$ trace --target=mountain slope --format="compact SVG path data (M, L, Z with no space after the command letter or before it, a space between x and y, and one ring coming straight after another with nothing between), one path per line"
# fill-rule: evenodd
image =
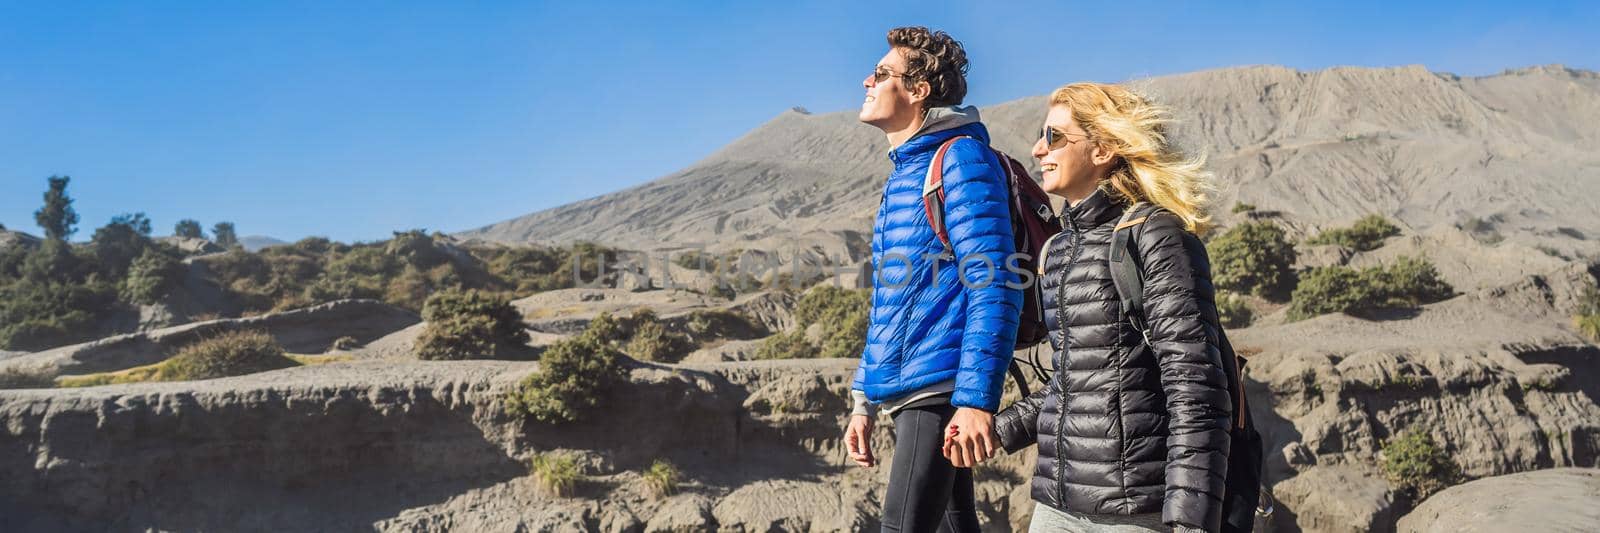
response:
M1372 212L1393 216L1415 231L1441 225L1475 225L1517 240L1579 238L1600 232L1600 185L1600 74L1556 66L1534 67L1474 78L1428 72L1423 67L1369 68L1342 67L1307 73L1275 66L1250 66L1132 81L1170 105L1182 120L1175 131L1182 144L1205 152L1219 178L1218 214L1238 200L1282 211L1292 227L1310 228L1345 223ZM844 112L816 115L788 111L687 169L635 187L464 232L457 236L495 241L556 243L589 240L630 249L711 248L807 249L857 260L867 251L872 218L889 165L883 135ZM1040 95L982 109L997 147L1031 164L1027 155L1046 104Z

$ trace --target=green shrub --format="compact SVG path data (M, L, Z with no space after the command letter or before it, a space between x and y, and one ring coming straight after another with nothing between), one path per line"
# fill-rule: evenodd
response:
M1227 328L1240 328L1247 327L1253 319L1253 311L1248 305L1245 298L1237 294L1228 292L1218 292L1216 304L1221 325Z
M1383 309L1410 308L1445 299L1453 295L1453 288L1441 279L1430 261L1403 256L1387 267L1379 266L1358 270L1342 266L1332 266L1313 269L1304 275L1294 292L1288 313L1289 320L1294 321L1333 312L1356 313Z
M688 269L715 273L719 268L719 263L720 259L714 255L700 250L687 250L674 256L672 261L679 266Z
M657 459L642 475L649 493L656 498L663 498L676 492L681 480L681 473L676 467L666 460Z
M1363 218L1354 223L1352 227L1331 229L1323 232L1307 241L1308 244L1336 244L1358 251L1369 251L1380 247L1385 239L1400 234L1400 229L1383 216L1374 214Z
M56 386L53 373L40 369L22 369L14 367L10 367L0 371L0 389L28 389L51 388Z
M112 278L118 278L128 271L130 264L149 248L154 245L150 238L150 222L143 213L117 215L106 225L94 231L89 246L100 267L100 273Z
M1340 266L1331 266L1312 269L1302 276L1298 285L1294 291L1288 313L1289 320L1296 321L1327 313L1356 311L1372 301L1376 288L1363 280L1361 273L1351 268Z
M520 315L507 299L494 294L476 290L462 291L449 290L437 293L429 298L423 309L423 317L428 323L417 342L417 357L426 360L459 360L482 357L493 358L508 355L529 341Z
M686 323L686 328L691 340L704 343L715 339L736 338L751 338L760 336L766 333L765 327L757 323L742 313L726 310L717 309L713 310L698 310L691 312Z
M1594 342L1600 342L1600 292L1594 286L1586 287L1584 294L1580 298L1579 304L1574 317L1574 324L1581 334Z
M19 261L14 281L0 287L0 349L34 351L96 338L100 320L116 308L116 287L97 274L89 259L77 255L69 244L62 241L47 240L41 246L28 250L19 256L7 256Z
M610 334L596 329L596 325L593 321L583 334L556 342L547 348L539 359L539 371L525 378L504 400L506 413L519 416L528 416L545 423L564 423L580 420L614 388L626 381L628 369L623 364L624 355L602 338ZM597 319L601 327L614 323L607 314L604 320Z
M1413 432L1391 440L1382 447L1382 469L1392 486L1409 494L1418 502L1443 489L1460 482L1462 475L1459 467L1439 448L1427 433Z
M732 301L737 298L737 294L731 286L723 285L718 284L712 287L707 293L708 295Z
M530 473L534 478L539 489L553 497L567 497L572 495L582 475L581 470L575 458L567 454L549 453L541 453L532 458L530 466Z
M1258 208L1255 205L1247 203L1239 202L1232 207L1231 212L1235 214L1254 211Z
M680 333L671 331L651 314L649 320L642 321L636 325L629 341L624 349L625 353L638 360L660 362L676 362L693 350L688 337Z
M1400 256L1386 269L1366 269L1367 275L1377 280L1380 287L1380 294L1385 298L1384 307L1413 307L1450 298L1454 293L1453 287L1439 277L1439 274L1433 264L1425 259L1406 256Z
M1280 301L1294 287L1293 265L1297 257L1294 247L1286 238L1283 230L1271 222L1246 222L1233 227L1210 241L1207 246L1211 262L1214 282L1218 288Z
M434 238L421 229L414 229L409 231L399 232L393 232L393 237L385 244L384 255L395 257L406 264L422 270L427 270L450 261L451 256Z
M795 310L796 330L770 336L758 350L755 357L761 359L800 358L840 358L859 357L864 348L870 310L870 289L846 289L822 284L805 293L797 304ZM806 339L805 331L814 324L825 334L815 345Z
M225 333L187 345L166 361L160 377L164 380L198 380L243 375L295 366L295 362L286 357L284 350L268 334L258 331L235 331Z
M125 301L136 304L154 304L165 298L172 288L178 285L182 275L182 265L178 258L159 251L153 247L149 247L129 266L127 275L123 280L121 294Z
M602 312L588 323L581 335L589 338L600 344L616 347L627 341L631 336L630 321L619 319L608 312Z
M781 332L768 337L761 345L753 356L757 359L788 359L811 358L817 357L819 350L808 343L805 338L804 330L794 330L796 331Z

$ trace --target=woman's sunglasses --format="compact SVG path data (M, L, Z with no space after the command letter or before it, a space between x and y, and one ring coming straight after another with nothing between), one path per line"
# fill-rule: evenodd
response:
M1078 133L1071 133L1047 125L1042 128L1042 137L1049 150L1055 150L1080 141L1070 140L1067 136L1072 135L1081 136L1087 139L1089 135Z

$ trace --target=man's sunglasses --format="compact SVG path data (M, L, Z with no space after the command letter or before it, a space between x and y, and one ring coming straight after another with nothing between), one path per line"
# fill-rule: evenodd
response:
M883 82L892 77L907 78L908 76L904 74L896 74L884 68L876 68L872 75L875 84L883 83Z
M1080 141L1071 140L1067 137L1071 135L1082 136L1085 140L1089 137L1087 134L1067 132L1063 130L1049 126L1043 126L1041 135L1049 150L1055 150Z

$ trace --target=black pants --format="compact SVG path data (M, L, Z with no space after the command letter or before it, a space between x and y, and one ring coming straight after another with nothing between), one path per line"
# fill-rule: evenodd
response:
M896 533L952 532L959 533L979 531L971 469L954 467L942 454L943 434L955 411L956 407L946 404L906 408L894 414L896 445L890 471L890 477L883 505L882 531Z

